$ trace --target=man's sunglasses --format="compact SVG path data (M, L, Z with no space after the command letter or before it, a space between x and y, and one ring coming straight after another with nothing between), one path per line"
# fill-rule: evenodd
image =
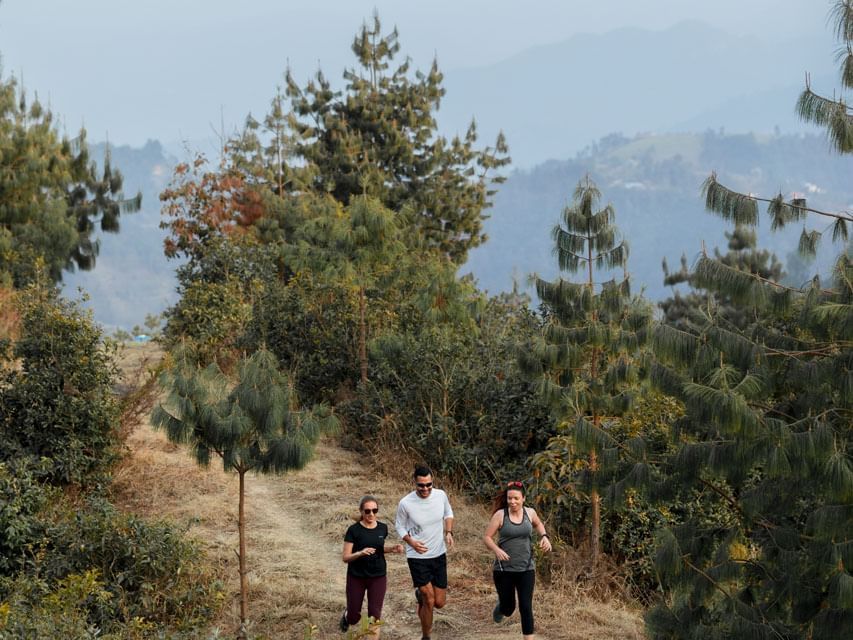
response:
M363 513L366 514L377 514L379 510L378 508L372 508L374 509L366 508L368 509L363 509Z
M425 483L416 483L417 488L430 488L434 485L433 484L432 482L429 482Z

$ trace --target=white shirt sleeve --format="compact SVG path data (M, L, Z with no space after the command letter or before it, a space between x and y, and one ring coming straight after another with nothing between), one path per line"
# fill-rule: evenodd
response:
M395 528L398 535L401 540L408 534L408 514L405 507L405 498L402 498L398 504L395 519Z

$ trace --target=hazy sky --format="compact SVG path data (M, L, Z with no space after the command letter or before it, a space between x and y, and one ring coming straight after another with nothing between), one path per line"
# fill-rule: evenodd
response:
M832 39L826 23L831 0L527 0L399 0L395 1L325 0L76 0L0 0L0 49L4 75L23 76L25 87L49 103L72 133L84 123L93 142L108 137L113 143L140 145L151 137L170 142L208 137L224 120L226 131L234 130L248 112L263 115L288 62L301 83L319 66L334 79L353 59L348 47L362 22L377 9L385 27L398 26L403 50L418 68L427 68L436 54L443 70L491 64L533 46L561 41L577 33L598 33L621 27L665 28L683 20L697 19L734 33L774 40L798 34L823 34Z

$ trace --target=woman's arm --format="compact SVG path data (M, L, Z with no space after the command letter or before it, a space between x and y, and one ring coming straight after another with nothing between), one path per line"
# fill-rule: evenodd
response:
M529 516L534 529L540 536L539 546L543 551L547 552L551 551L552 547L544 524L536 512L534 508L528 508Z
M350 542L345 542L343 548L342 559L344 563L348 563L358 559L375 553L375 549L371 547L368 547L356 552L351 551L354 543Z
M486 547L495 554L496 558L501 561L507 561L511 558L504 550L500 548L494 540L495 535L502 525L503 515L503 511L497 511L492 516L483 535L483 540Z

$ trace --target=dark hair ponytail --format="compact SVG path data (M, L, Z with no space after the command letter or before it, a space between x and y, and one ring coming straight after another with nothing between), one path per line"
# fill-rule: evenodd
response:
M507 489L503 489L493 498L493 513L503 510L507 508Z

